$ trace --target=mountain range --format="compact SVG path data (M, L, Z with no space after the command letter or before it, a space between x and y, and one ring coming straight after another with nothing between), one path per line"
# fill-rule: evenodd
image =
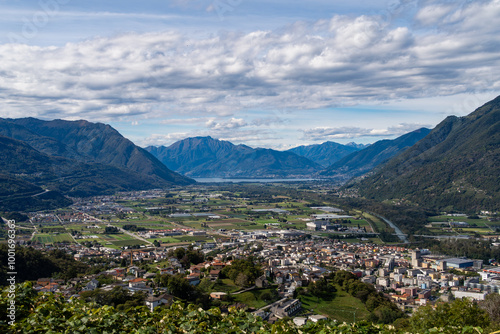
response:
M188 177L201 178L292 178L302 177L327 178L337 181L344 181L349 178L369 171L376 166L398 154L424 137L430 130L423 128L393 140L383 140L371 145L344 145L333 142L327 142L320 144L296 147L287 151L279 151L270 149L254 148L244 145L235 145L229 142L208 137L194 137L181 140L167 147L163 146L158 147L150 146L145 149L155 156L169 168ZM345 170L338 170L339 161L345 161ZM333 164L325 168L331 160Z
M500 96L465 117L449 116L432 130L422 128L392 140L381 140L367 147L360 147L355 144L343 145L331 142L316 145L302 146L286 151L250 147L208 137L187 138L168 146L139 148L108 125L83 121L44 121L32 118L0 119L0 152L3 158L0 162L0 210L13 209L18 210L57 207L71 202L66 196L88 196L126 191L189 185L196 182L188 177L209 178L326 178L344 182L352 179L345 187L356 187L361 196L378 200L390 200L406 201L443 210L457 210L500 209Z
M32 192L37 192L37 197L52 191L59 194L58 199L62 194L70 196L89 196L123 191L140 190L190 184L195 181L171 171L145 150L135 145L108 125L83 121L44 121L32 118L21 119L0 119L0 151L5 158L0 161L0 173L4 175L1 185L3 198L2 203L13 197L17 198L23 194L19 189L26 189L25 203L33 196Z
M374 175L364 179L358 185L360 192L363 196L379 200L392 199L404 200L443 210L465 210L476 211L480 209L500 210L500 95L465 117L449 116L438 125L423 139L379 168Z
M332 178L341 181L345 181L369 172L378 165L382 164L415 144L429 134L431 130L426 128L421 128L392 140L382 140L378 141L366 148L352 153L337 161L320 173L321 176Z
M150 146L145 149L155 156L169 168L190 177L207 178L257 178L261 177L270 178L276 177L281 178L288 178L310 176L323 168L318 164L304 157L299 156L291 152L260 148L254 148L244 145L235 145L229 142L208 137L194 137L179 141L167 147L163 146L157 147Z
M334 142L328 141L321 144L310 145L304 146L299 146L288 150L288 151L307 158L312 161L316 162L324 168L329 166L351 153L356 152L365 147L362 145L344 145Z

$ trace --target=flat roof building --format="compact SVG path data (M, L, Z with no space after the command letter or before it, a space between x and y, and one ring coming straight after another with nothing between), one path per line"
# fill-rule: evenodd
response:
M447 267L452 268L464 268L473 267L474 265L474 260L459 258L450 258L448 259L441 260L446 262Z

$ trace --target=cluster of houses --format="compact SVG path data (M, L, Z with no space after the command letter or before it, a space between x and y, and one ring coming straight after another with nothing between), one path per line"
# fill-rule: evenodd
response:
M267 259L266 274L268 271L273 275L275 283L282 284L288 296L292 296L295 289L319 278L327 268L334 270L344 270L352 272L364 282L374 285L376 289L384 293L403 309L408 310L425 304L434 302L439 298L446 300L451 295L457 298L466 297L481 300L489 293L500 293L500 268L494 267L482 270L483 261L460 258L449 258L433 255L425 250L412 250L398 246L383 246L371 244L349 244L341 242L320 242L316 241L309 242L265 243L260 255Z
M255 281L256 288L267 287L271 282L276 285L280 301L255 311L257 315L270 319L296 315L301 309L300 301L294 297L296 289L314 282L332 270L343 270L350 271L362 281L371 284L389 297L404 310L410 310L429 303L433 303L438 299L446 300L452 296L456 298L465 297L480 300L490 293L500 293L500 268L495 267L483 268L483 261L459 258L449 258L433 255L425 250L411 250L401 246L389 246L359 243L355 244L329 239L296 240L283 238L284 239L255 239L246 243L223 243L214 245L220 251L212 260L185 268L177 258L169 257L166 249L111 250L103 248L99 250L73 245L65 246L76 248L75 258L80 259L92 256L100 256L118 260L122 258L131 264L127 267L117 267L100 273L112 278L114 283L107 286L99 286L97 275L73 279L68 282L52 279L39 279L34 288L40 291L61 292L69 298L76 297L78 292L94 290L99 287L104 290L119 286L132 292L141 291L147 293L146 304L151 310L161 305L172 303L173 298L164 291L153 289L151 281L158 274L182 274L191 285L198 285L204 277L215 282L220 278L221 270L232 262L225 259L234 259L245 258L251 255L260 261L264 274ZM136 262L149 263L160 262L167 265L158 266L153 270L146 271L135 265ZM226 292L212 292L212 299L224 299ZM308 321L303 317L298 317L298 322Z
M164 291L152 288L151 280L158 274L182 274L191 285L198 285L204 277L214 282L220 279L221 270L232 262L226 260L246 258L250 255L259 260L264 274L255 281L256 288L267 287L271 282L276 285L280 300L254 313L268 319L294 316L301 311L300 301L294 298L297 289L316 281L333 270L345 270L353 273L363 282L370 284L393 300L401 309L410 310L440 299L467 297L480 300L490 293L500 293L500 267L483 268L483 261L436 256L425 250L413 250L400 246L391 246L362 243L347 243L337 240L318 238L306 239L303 231L274 229L271 222L270 229L248 231L220 230L219 234L226 236L225 241L200 243L194 245L206 254L215 250L218 254L210 261L185 268L179 260L168 256L168 249L162 248L120 250L95 246L90 248L77 244L59 245L79 260L94 257L104 257L118 262L123 259L130 265L126 267L116 267L100 273L112 278L113 284L100 286L96 275L73 279L68 282L50 279L39 279L34 286L38 291L61 292L69 298L76 297L78 292L94 290L100 288L105 290L119 286L132 292L141 291L148 295L145 302L151 310L159 306L172 303L173 297ZM83 213L74 214L69 213L64 216L39 216L35 222L47 223L61 221L93 222L91 212L97 208L104 210L129 212L124 208L111 203L112 197L95 198L96 203L81 203L79 208ZM347 227L330 222L336 219L349 219L354 217L341 215L341 210L329 207L314 207L326 213L312 216L306 223L306 229L313 231L339 231L353 233L366 233L365 228ZM144 238L153 238L157 236L203 235L207 232L190 229L158 229L137 233ZM147 271L135 265L139 263L168 263ZM320 320L322 316L314 315L309 318L300 317L296 318L297 323ZM276 209L254 209L253 211L268 211L278 214L289 214L287 210ZM141 195L130 194L130 198L154 198L155 193L145 193ZM209 295L214 299L224 299L226 292L218 291ZM210 213L199 213L200 217L221 219ZM175 213L176 217L180 215L192 216L197 214ZM48 250L53 246L34 245Z

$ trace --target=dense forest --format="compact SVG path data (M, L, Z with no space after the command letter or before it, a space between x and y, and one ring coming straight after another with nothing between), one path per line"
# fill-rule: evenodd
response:
M75 260L68 254L61 250L54 250L44 253L29 247L24 247L16 246L16 262L15 264L17 273L16 278L17 282L22 282L30 280L35 280L39 278L54 277L65 279L76 277L80 273L84 273L89 267L85 264ZM7 244L0 244L0 285L4 285L8 284L7 280L8 248Z

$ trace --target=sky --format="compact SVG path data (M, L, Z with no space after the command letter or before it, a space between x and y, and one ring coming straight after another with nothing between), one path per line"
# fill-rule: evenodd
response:
M449 1L377 0L370 1L304 0L141 0L98 1L94 0L0 0L0 118L34 117L47 120L64 119L108 123L139 146L168 145L187 137L206 136L248 145L283 150L298 146L333 141L344 144L351 142L367 144L383 139L391 139L422 127L432 128L449 115L464 116L500 94L500 0Z

